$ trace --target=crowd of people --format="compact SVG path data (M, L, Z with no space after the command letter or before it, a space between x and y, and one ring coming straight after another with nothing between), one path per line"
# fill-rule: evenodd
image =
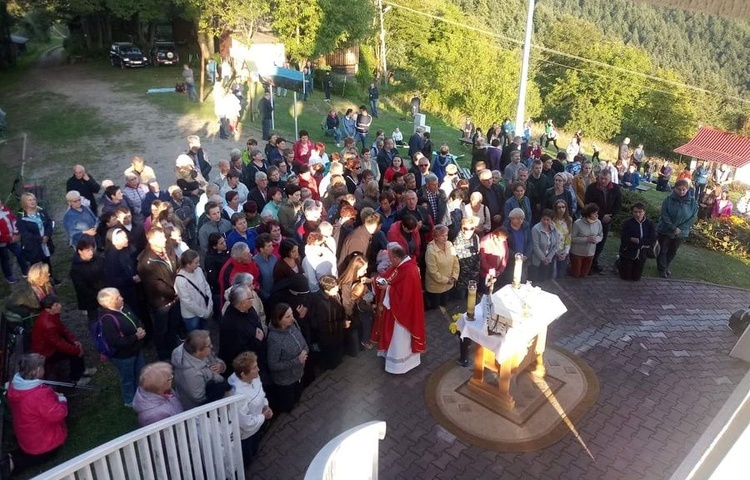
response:
M578 149L545 155L524 124L524 136L515 136L511 125L493 125L486 138L472 124L466 133L474 139L469 175L460 175L447 143L438 146L421 127L406 140L397 128L389 137L380 129L370 138L371 117L365 106L325 126L338 145L333 153L302 129L294 142L272 132L261 142L249 138L244 150L234 149L212 167L198 137L190 135L186 152L176 159L173 179L158 178L142 158L134 156L121 181L97 181L79 164L67 182L67 210L62 221L73 256L70 273L79 310L86 311L89 326L118 373L123 404L134 409L142 426L231 394L244 395L241 430L246 464L257 454L262 425L276 413L290 411L317 374L375 347L388 373L403 374L417 367L426 348L424 311L466 298L468 282L497 289L510 282L517 253L524 255L524 277L537 282L568 276L579 277L604 272L600 258L614 218L622 208L622 189L637 186L645 157L628 153L625 171L601 158L594 163ZM9 283L16 283L9 254L14 254L25 279L7 305L20 319L35 318L31 356L11 384L18 391L50 388L37 381L62 363L69 364L69 380L80 385L96 372L84 365L82 344L59 322L61 307L51 269L53 223L31 193L23 194L21 215L1 209L3 271ZM657 223L645 217L644 204L636 203L622 228L619 265L622 279L639 280L647 257L656 256L661 275L670 276L669 266L698 213L698 204L683 179L677 181ZM152 341L159 361L146 366L142 352L146 341ZM208 333L212 322L218 323L218 339ZM24 455L48 454L23 446ZM54 401L64 410L64 399L44 393ZM555 141L552 122L544 140Z

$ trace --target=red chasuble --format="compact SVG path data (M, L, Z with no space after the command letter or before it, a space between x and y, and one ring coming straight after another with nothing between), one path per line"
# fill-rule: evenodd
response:
M379 313L376 326L372 331L371 340L378 343L378 350L388 350L394 330L394 323L397 322L411 333L411 347L413 353L424 353L426 347L424 306L423 301L419 269L415 261L411 259L399 266L390 268L381 276L390 280L390 309L383 308L382 304L385 288L378 288L378 309Z

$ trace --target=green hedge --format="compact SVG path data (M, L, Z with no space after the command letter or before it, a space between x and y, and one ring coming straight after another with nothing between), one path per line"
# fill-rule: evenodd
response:
M647 199L636 191L633 191L622 189L622 209L613 219L612 228L619 233L622 223L627 219L632 217L631 208L633 204L640 202L644 204L646 216L656 224L659 221L661 205L654 205L649 203Z

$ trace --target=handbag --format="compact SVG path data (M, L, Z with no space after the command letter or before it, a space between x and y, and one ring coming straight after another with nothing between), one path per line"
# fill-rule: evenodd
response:
M179 274L177 276L183 278L189 282L193 287L201 296L204 300L206 306L208 306L209 301L209 297L200 290L199 287L194 284L191 280L184 276Z

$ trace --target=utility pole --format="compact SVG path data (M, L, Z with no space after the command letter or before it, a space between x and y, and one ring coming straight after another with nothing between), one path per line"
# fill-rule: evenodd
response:
M383 5L382 0L378 0L378 7L380 23L380 54L382 61L382 66L383 78L386 85L388 84L388 74L386 57L385 34L386 34L384 24L384 15L389 9L390 11L391 6L386 6L384 9Z
M519 135L519 132L522 132L525 119L525 108L528 72L529 68L529 62L531 43L531 36L533 28L533 16L535 4L535 0L528 0L528 4L527 21L525 35L522 63L518 102L515 123L515 135Z

